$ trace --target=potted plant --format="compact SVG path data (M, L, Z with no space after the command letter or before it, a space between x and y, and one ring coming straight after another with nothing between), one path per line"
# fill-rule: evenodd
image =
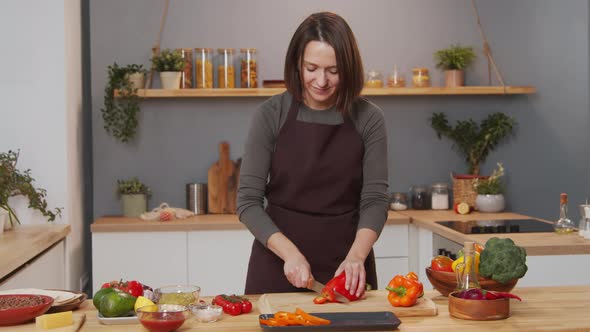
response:
M128 142L135 136L138 124L139 102L139 98L137 95L137 85L130 82L130 74L135 74L142 71L142 65L131 64L121 68L116 62L112 65L108 66L108 81L105 87L104 94L104 105L101 110L104 123L104 127L106 132L122 142ZM119 96L115 99L115 91L119 91Z
M143 67L143 65L132 64L127 66L128 71L127 74L127 78L134 89L143 89L144 87L145 77L146 71Z
M8 223L5 222L3 229L9 229L21 223L15 212L9 204L9 198L17 196L25 196L29 201L28 207L35 209L42 213L50 222L54 221L56 217L61 216L62 208L56 208L53 210L48 209L46 200L47 194L45 189L37 188L33 185L34 179L31 175L31 170L29 169L22 171L17 168L17 164L20 152L9 151L0 153L0 216L8 214Z
M450 48L438 50L434 54L434 58L436 62L436 67L444 70L445 78L445 86L448 87L464 86L464 70L472 63L476 56L472 47L463 47L459 44L451 45Z
M152 64L154 69L160 73L160 78L163 89L179 89L182 71L184 70L185 62L180 51L178 50L174 50L164 49L157 55L152 58Z
M480 164L485 161L487 157L503 140L513 133L516 122L514 119L500 112L489 114L480 124L471 119L458 121L454 127L450 125L446 116L444 113L434 113L430 120L430 125L435 131L439 139L445 136L453 141L453 146L459 153L463 155L469 166L468 174L453 175L453 201L455 205L462 202L468 203L471 207L475 206L475 201L477 193L473 188L473 181L480 176Z
M121 196L123 213L124 217L138 217L143 213L147 211L147 198L151 193L150 189L137 178L135 177L127 180L117 180L117 193Z
M505 206L504 191L504 187L499 178L504 175L504 169L502 163L497 163L498 168L494 170L490 176L483 179L475 179L473 185L478 194L476 198L475 205L476 209L481 212L499 212L503 211Z

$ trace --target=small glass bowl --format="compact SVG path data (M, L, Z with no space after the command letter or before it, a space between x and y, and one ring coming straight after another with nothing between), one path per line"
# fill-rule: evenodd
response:
M219 319L223 312L223 308L220 305L201 303L203 304L190 305L190 309L198 321L204 323L210 323L215 322Z
M140 322L145 328L151 332L169 332L174 331L181 327L190 316L190 313L187 307L180 305L165 304L163 305L150 305L138 308L136 312Z
M175 285L171 286L166 286L155 289L154 294L155 302L159 304L174 304L183 305L188 307L191 303L192 304L198 303L201 287L193 285Z

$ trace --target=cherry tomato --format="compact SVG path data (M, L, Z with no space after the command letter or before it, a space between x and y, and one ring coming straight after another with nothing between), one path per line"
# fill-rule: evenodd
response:
M453 260L446 256L440 255L435 257L434 257L431 262L431 269L435 271L442 271L453 272L452 266L453 262Z
M102 288L112 288L111 282L106 282L108 283L104 283L101 287Z
M242 313L247 313L251 312L252 308L252 304L249 300L245 299L242 299L241 304L241 309Z
M241 304L237 302L228 302L226 308L227 306L227 313L233 316L236 316L241 314L242 313Z
M130 294L135 297L138 297L143 295L143 285L137 281L133 280L127 282L127 288L126 292Z

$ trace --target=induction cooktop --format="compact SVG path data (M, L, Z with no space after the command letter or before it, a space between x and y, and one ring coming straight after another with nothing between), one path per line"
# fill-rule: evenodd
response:
M467 221L443 221L435 222L464 234L472 234L517 233L527 233L550 232L554 232L553 224L533 219L521 219L519 220L513 219L507 220L489 220Z

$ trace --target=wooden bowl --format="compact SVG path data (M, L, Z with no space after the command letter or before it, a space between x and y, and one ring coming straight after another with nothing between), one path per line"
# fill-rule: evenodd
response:
M428 267L426 269L426 274L430 282L433 286L433 288L440 292L443 296L447 296L456 289L457 285L456 275L455 272L435 271ZM478 276L478 280L482 289L493 291L506 292L512 291L519 279L513 279L504 284L494 280Z
M449 294L448 298L449 314L454 317L469 320L496 320L505 319L510 316L510 300L507 298L503 298L492 300L480 300L462 299L456 296L457 292L454 292Z

